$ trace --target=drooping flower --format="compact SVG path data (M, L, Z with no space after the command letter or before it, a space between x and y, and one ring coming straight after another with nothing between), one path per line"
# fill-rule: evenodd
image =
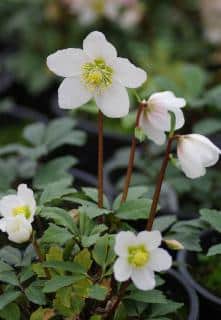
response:
M8 233L9 240L17 243L21 243L27 241L30 237L32 230L31 224L33 221L36 209L36 204L34 196L33 191L24 184L20 184L18 187L17 194L13 195L4 196L0 201L0 213L3 218L0 221L0 230Z
M9 240L16 243L22 243L27 241L30 239L32 231L32 227L30 222L22 215L18 215L12 218L4 218L0 220L0 230L7 233L8 235Z
M86 0L88 1L82 0L63 0L64 3L68 5L72 13L77 15L77 17L79 21L82 25L88 25L93 23L100 18L104 17L110 20L115 20L118 16L119 12L121 8L121 3L117 0Z
M33 192L30 188L28 188L26 184L20 184L18 187L16 195L8 195L3 197L0 201L0 213L3 218L13 218L17 216L23 216L30 224L33 220L36 209L36 204Z
M183 113L181 109L186 105L186 101L182 98L177 98L172 92L168 91L160 92L151 95L147 102L147 107L143 111L140 118L140 126L148 137L150 139L156 143L156 144L160 145L164 144L166 140L166 136L165 132L169 132L171 124L171 117L169 111L174 112L176 122L175 129L176 130L180 128L184 125L184 117Z
M180 162L181 168L187 177L193 179L200 177L206 174L206 168L214 165L218 162L220 154L221 154L221 150L217 147L207 138L199 134L190 134L184 135L179 136L178 141L177 154Z
M123 231L118 233L116 237L115 247L115 251L118 257L114 265L114 275L116 280L121 282L126 281L131 278L134 284L138 289L143 290L152 290L156 285L154 273L156 271L164 271L169 269L172 264L172 260L170 255L164 249L158 248L160 246L162 239L160 231L152 231L150 232L146 231L140 232L137 236L133 233L129 231Z
M122 117L127 115L129 111L129 99L127 91L125 87L130 88L136 88L142 85L145 81L147 76L145 71L136 67L127 59L117 57L117 53L112 44L107 41L104 35L100 32L95 31L89 34L83 42L83 49L71 49L60 50L47 57L47 64L50 70L56 74L65 78L58 90L59 102L60 107L66 109L74 109L86 103L91 99L94 98L98 107L106 116L114 118Z

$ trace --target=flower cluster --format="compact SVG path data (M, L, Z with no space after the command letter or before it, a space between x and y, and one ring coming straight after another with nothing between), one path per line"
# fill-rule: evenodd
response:
M3 218L0 221L0 230L7 233L10 240L16 243L21 243L29 240L32 232L32 226L31 224L33 221L36 209L36 204L34 196L33 191L24 184L20 184L18 187L17 194L15 195L8 195L3 197L0 201L0 213Z

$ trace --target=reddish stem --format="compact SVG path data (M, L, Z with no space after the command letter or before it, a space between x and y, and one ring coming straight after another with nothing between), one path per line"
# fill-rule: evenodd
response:
M99 109L98 118L98 207L101 208L103 207L103 115L101 111Z

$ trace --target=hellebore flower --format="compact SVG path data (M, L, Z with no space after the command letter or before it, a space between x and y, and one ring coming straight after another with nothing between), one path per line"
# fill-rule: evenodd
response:
M16 243L22 243L27 241L30 239L32 231L32 227L30 222L22 215L18 215L12 218L4 218L0 220L0 228L2 231L7 233L8 235L9 240Z
M18 216L24 216L24 217L30 224L33 220L36 209L36 204L33 192L32 190L28 188L26 184L20 184L18 187L16 195L8 195L3 197L0 201L0 213L3 217L4 218L12 218Z
M193 179L206 175L206 168L215 165L218 161L221 150L217 147L207 138L199 134L189 134L187 135L181 135L178 139L177 155L180 162L181 168L187 177Z
M148 138L155 142L156 144L160 145L164 144L166 140L166 136L165 132L169 132L171 124L171 117L169 111L174 112L176 122L175 126L175 130L181 128L184 124L184 117L183 113L181 109L186 105L186 101L182 98L177 98L172 92L168 91L160 92L151 95L147 102L147 107L143 111L141 115L139 124Z
M138 289L143 290L152 290L156 284L155 280L154 271L162 271L166 270L170 268L172 264L172 260L170 255L164 249L158 248L160 246L162 239L160 231L152 231L150 232L146 231L140 232L137 236L133 233L129 231L125 232L123 231L116 234L115 251L118 256L119 256L114 265L114 275L116 280L121 282L126 281L131 278L134 284Z
M65 78L58 90L59 102L60 107L66 109L74 109L86 103L91 99L94 98L99 109L107 116L113 118L119 118L127 115L129 111L129 99L127 91L124 87L131 88L137 88L145 81L147 76L145 71L136 67L127 59L117 57L117 52L113 45L107 41L103 33L95 31L89 34L83 42L83 49L71 49L60 50L47 57L47 64L50 70L56 74Z

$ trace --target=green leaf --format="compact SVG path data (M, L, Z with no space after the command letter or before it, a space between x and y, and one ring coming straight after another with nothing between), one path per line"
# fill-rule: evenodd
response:
M19 286L19 283L17 277L15 273L11 271L4 271L6 272L1 272L0 275L0 281L16 286Z
M41 240L44 243L56 243L61 245L65 244L68 240L72 239L73 235L66 229L55 225L54 224L50 224L48 229L45 231L43 236Z
M145 186L136 186L134 187L130 187L128 191L127 200L128 201L133 201L147 196L148 188ZM114 209L118 209L119 208L122 196L122 193L118 195L114 202L113 207Z
M215 133L219 131L221 131L221 120L216 118L207 118L200 121L199 121L194 125L193 130L196 134L197 133L204 135L210 135Z
M42 193L39 201L41 206L42 205L50 202L53 200L60 199L64 196L75 192L77 191L73 188L71 188L67 187L67 183L68 185L70 181L64 181L63 179L63 181L52 183L47 185Z
M167 300L166 305L164 302L161 306L161 304L153 304L152 307L151 314L150 316L154 318L157 317L167 315L173 313L179 309L183 306L183 303L178 303L173 301Z
M109 214L110 212L111 211L103 208L99 208L96 206L88 206L84 205L82 206L81 206L79 210L81 213L85 213L90 219L93 219L100 216Z
M48 320L52 318L55 314L53 309L46 308L44 309L41 307L39 308L35 311L32 314L30 318L30 320L42 320L46 319Z
M74 273L85 274L86 272L86 268L84 269L82 264L80 264L75 261L76 262L66 261L46 261L48 262L43 262L42 265L48 268L50 268L57 269Z
M25 289L25 294L28 300L38 305L45 305L46 303L46 299L45 295L42 291L42 287L38 285L38 281L34 282L29 286L29 287Z
M33 184L35 188L42 189L46 186L52 183L56 183L60 181L70 181L70 179L72 179L71 175L67 172L71 167L75 165L77 161L74 157L68 156L63 156L65 157L60 157L52 160L43 165L41 165L37 171ZM66 186L69 185L67 182Z
M0 310L2 310L4 308L10 303L16 300L20 295L21 294L20 291L10 291L6 292L1 295L0 296Z
M21 252L17 249L14 248L10 246L6 246L0 250L0 254L1 260L2 260L10 265L20 266L22 261L22 257Z
M93 257L97 264L101 266L104 271L108 265L109 266L115 259L115 254L113 248L113 240L109 235L105 235L105 236L99 238L96 244L92 253L93 255Z
M21 315L20 310L17 304L13 303L9 303L4 309L0 310L0 317L5 320L20 320Z
M95 202L96 204L98 201L98 190L96 188L88 187L83 187L82 189L83 191L87 196L89 198ZM106 196L105 195L103 196L104 208L109 208L110 206L109 202Z
M210 209L201 209L200 212L201 218L204 222L205 221L210 224L213 228L219 232L221 232L221 211L214 210Z
M152 200L148 199L137 199L139 200L128 201L122 204L116 212L116 216L119 218L123 220L132 220L147 219L149 216Z
M89 289L88 296L89 298L94 299L99 301L103 301L105 300L108 293L108 289L106 287L96 284L94 285Z
M43 292L46 293L56 292L58 289L69 286L84 278L86 276L80 275L76 275L72 276L55 276L51 279L45 282L45 285L43 289Z
M207 254L207 256L213 256L219 254L221 254L221 244L216 244L218 245L214 245L211 247L210 248Z
M136 127L134 133L136 138L140 143L144 141L146 136L142 128L140 127Z
M0 261L0 272L8 271L12 271L13 269L11 266L6 263L5 263L2 261Z
M167 302L167 300L165 296L162 292L158 290L144 291L134 290L131 294L125 297L125 299L133 300L135 301L147 303L153 303L162 304L160 303L166 304Z
M78 253L76 255L74 259L74 262L83 267L84 269L84 270L88 271L89 270L91 266L93 261L92 261L91 257L90 252L88 249L84 249L82 250Z
M41 123L36 123L34 124L33 124L26 126L23 132L23 136L31 145L38 146L42 144L43 144L43 139L45 132L45 125Z
M174 215L169 215L171 216L167 216L157 217L154 222L153 227L154 230L159 230L159 231L163 232L167 229L175 222L176 222L176 216Z
M33 277L34 273L32 269L32 268L31 264L30 266L23 268L19 275L19 279L21 283L25 282L26 281L32 277Z
M48 219L52 219L58 225L65 227L74 234L77 234L78 232L77 227L73 220L71 216L68 212L63 209L54 207L42 207L42 208L39 214L42 217Z
M172 137L174 133L176 125L176 117L174 113L175 112L169 111L170 119L170 129L169 136Z

